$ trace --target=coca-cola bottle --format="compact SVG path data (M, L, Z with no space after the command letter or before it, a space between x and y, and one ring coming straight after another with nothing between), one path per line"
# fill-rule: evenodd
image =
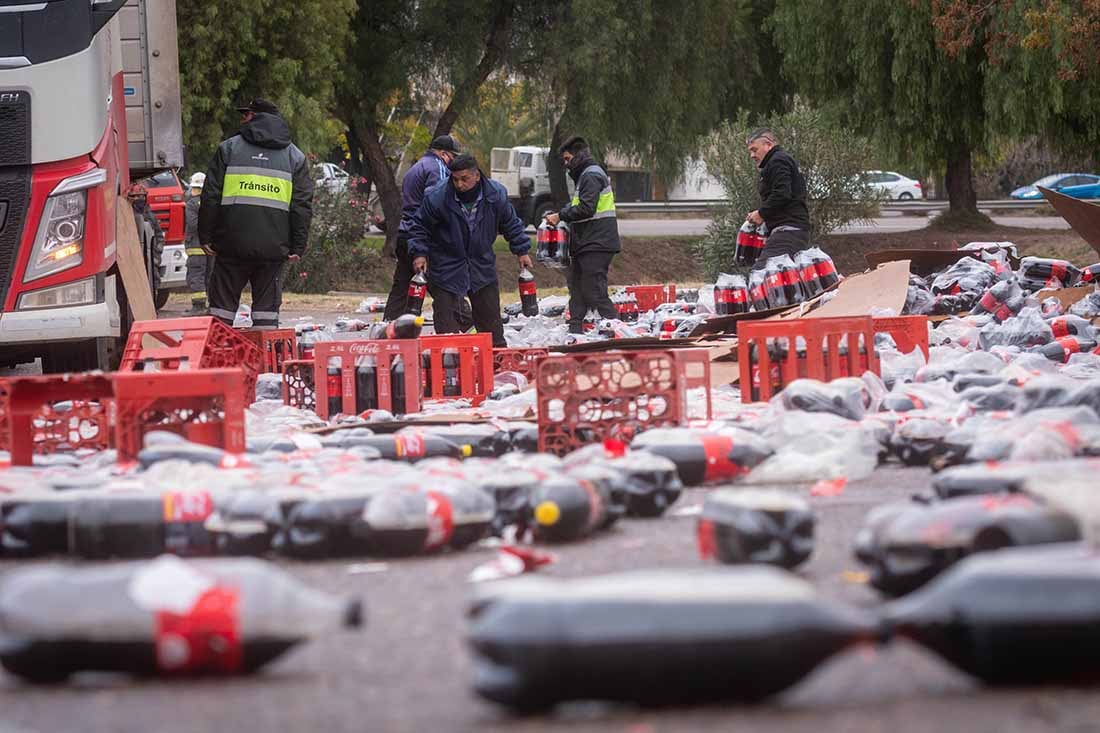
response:
M818 278L821 284L823 290L827 290L835 285L839 282L839 275L835 265L831 257L820 250L816 250L821 254L815 254L813 258Z
M428 433L410 430L403 430L395 434L369 436L362 439L362 444L374 448L380 452L382 459L397 460L413 463L425 458L438 457L449 457L458 458L467 457L473 452L469 445L459 445L443 437Z
M468 483L456 480L440 480L437 476L432 482L432 488L409 485L386 489L373 499L364 512L364 523L352 529L367 538L376 553L389 556L407 556L441 550L446 547L456 550L463 549L486 536L495 513L495 506L491 496Z
M369 338L374 339L385 339L389 340L406 339L414 339L419 337L424 323L424 317L417 315L405 314L392 321L372 324L369 330Z
M1032 351L1041 354L1050 360L1059 363L1066 363L1073 354L1089 352L1097 347L1096 341L1079 336L1063 336L1041 346L1035 347Z
M459 352L455 349L443 349L442 362L444 372L443 389L443 396L448 397L454 397L461 396L462 392L462 388L459 371L460 357Z
M69 508L69 549L72 554L88 559L153 557L165 553L185 555L211 555L214 550L213 539L203 524L213 510L214 502L210 494L204 491L169 491L162 494L128 494L89 496L75 502Z
M714 288L715 314L720 315L728 315L748 311L747 292L744 278L739 275L720 273Z
M254 556L263 555L271 549L273 537L282 529L284 520L284 506L289 507L301 498L301 494L287 491L274 492L245 489L234 491L216 502L215 509L207 519L204 526L212 536L217 555Z
M807 299L815 297L824 291L811 250L801 250L795 260L795 266L804 292Z
M475 655L474 690L482 697L517 710L533 712L570 700L608 700L634 702L648 706L723 701L758 701L792 687L832 655L852 645L876 639L877 621L868 613L819 598L809 584L781 569L763 566L645 571L567 581L531 575L481 587L472 604L469 641Z
M768 297L765 282L765 271L761 269L755 269L750 274L748 288L748 293L753 311L763 311L769 309Z
M1087 545L1067 544L1015 549L977 555L962 562L921 591L886 606L882 613L885 632L917 642L962 670L992 685L1025 685L1063 683L1078 684L1100 680L1100 669L1095 662L1100 651L1100 557Z
M770 456L773 451L765 440L747 431L739 430L716 433L684 428L659 428L644 432L632 441L630 449L647 451L667 458L675 464L681 482L687 486L697 486L705 483L731 480L746 474Z
M799 271L791 257L786 254L778 258L777 269L780 275L785 299L789 305L800 303L806 298L802 286Z
M768 308L775 308L788 306L792 304L788 298L788 293L785 276L780 267L779 257L772 257L767 260L764 271L764 286L766 294Z
M285 510L286 518L283 525L272 539L271 546L281 553L291 557L313 560L364 555L373 549L354 531L355 526L362 523L364 510L380 491L376 488L340 490L301 497Z
M813 551L815 518L810 506L800 497L785 492L738 489L715 491L707 496L697 524L698 548L702 559L714 559L724 564L762 563L792 569L808 560Z
M391 361L390 374L391 398L391 412L395 415L403 415L407 413L406 391L406 372L403 358L399 355L395 355Z
M533 491L530 499L535 536L542 541L553 542L568 542L584 538L601 527L606 519L606 512L610 497L603 483L562 476L558 476L540 483Z
M423 305L427 291L427 279L422 271L417 271L410 280L407 293L406 306L406 314L418 316L422 314Z
M539 315L539 309L536 282L534 276L526 266L520 272L518 278L518 287L520 295L522 310L522 314L529 317Z
M1068 336L1077 336L1092 340L1095 340L1096 329L1089 320L1075 315L1065 315L1049 320L1048 324L1056 338Z
M628 515L643 517L657 517L662 515L666 509L678 500L683 489L675 463L662 456L644 451L632 451L621 457L605 459L602 463L620 472L624 478L625 502Z
M420 356L421 364L421 369L423 389L423 395L426 399L433 397L432 366L431 351L423 351Z
M330 357L326 372L327 410L330 418L343 412L342 361L340 357Z
M0 501L0 556L25 557L68 552L68 518L70 505L85 494L80 491L58 493L32 492L3 497Z
M168 555L149 562L125 563L101 567L39 566L11 571L0 585L0 662L8 672L35 682L57 682L79 671L123 672L139 676L233 675L254 672L300 642L329 631L362 625L362 608L359 600L344 601L308 588L274 566L256 559L224 559L187 562Z
M761 234L759 228L746 221L741 227L737 235L734 261L738 266L749 267L755 263L764 247L764 238Z
M356 412L361 413L365 411L378 408L377 372L376 359L372 356L361 356L356 359L356 376L355 380L356 390Z

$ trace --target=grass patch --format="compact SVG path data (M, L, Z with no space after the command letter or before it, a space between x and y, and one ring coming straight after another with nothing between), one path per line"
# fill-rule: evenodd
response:
M987 216L979 212L961 211L952 211L948 210L931 220L928 229L947 231L991 231L999 227Z

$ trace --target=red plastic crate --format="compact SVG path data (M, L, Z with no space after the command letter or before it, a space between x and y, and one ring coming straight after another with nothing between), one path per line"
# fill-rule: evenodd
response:
M159 370L178 370L184 362L189 370L241 368L245 376L246 394L250 400L254 398L256 380L263 367L263 353L247 337L211 317L195 317L134 322L124 350L119 371L124 372Z
M263 360L261 369L265 373L281 373L284 361L297 359L297 341L294 329L262 329L250 328L248 329L238 329L239 333L255 345L261 352Z
M311 359L296 359L283 361L283 398L284 404L298 408L316 411L316 393L314 379L314 370L315 362Z
M112 375L89 373L18 377L7 379L8 403L7 417L8 435L12 465L32 465L32 455L87 448L97 450L105 449L113 445L111 410L113 395ZM58 409L58 402L72 402L70 409Z
M518 372L527 378L529 382L534 382L537 363L538 359L545 357L549 354L549 350L544 348L493 348L493 370L495 374L507 371Z
M672 284L664 285L632 285L625 288L627 292L634 294L637 301L639 310L643 312L652 310L661 304L675 302L676 298L676 286Z
M427 354L428 364L421 363L423 375L424 397L434 399L469 399L474 407L480 405L493 389L494 352L491 334L445 334L421 336L418 341L422 360ZM445 350L457 352L459 357L458 374L460 394L444 396L444 381L443 354Z
M678 370L683 382L685 389L705 388L705 417L709 421L712 417L711 377L710 368L710 357L709 350L700 348L676 349L671 351L677 362ZM700 416L692 415L687 417L695 418Z
M874 328L870 316L860 317L813 318L806 319L745 321L738 326L738 355L742 401L747 402L769 399L784 386L801 377L827 381L849 375L858 375L868 370L880 374L879 362L874 350ZM774 361L767 347L769 340L786 346L786 357ZM806 358L799 358L797 346L799 337L806 342ZM847 337L847 355L841 358L841 340ZM756 360L751 359L753 345L757 356Z
M562 455L586 444L612 438L629 440L636 434L650 428L683 424L686 410L685 381L680 373L680 363L671 350L647 350L643 351L615 351L549 356L539 361L537 370L539 450Z
M329 408L330 386L328 371L331 364L340 370L339 380L341 399L341 412L350 415L358 414L356 403L356 362L359 357L373 357L376 362L378 408L393 412L391 376L390 371L395 356L401 356L405 371L405 413L419 412L421 408L420 386L421 382L418 339L399 340L351 340L319 342L314 347L314 378L315 412L325 420L332 416Z
M901 353L909 353L915 348L921 348L926 360L929 358L929 318L923 314L913 316L887 317L883 318L877 317L872 317L875 333L890 333Z
M246 447L244 410L246 405L245 374L240 368L178 371L115 373L113 377L115 399L116 443L120 460L134 460L141 449L145 433L153 431L168 431L177 433L192 441L221 448L232 453L243 453Z

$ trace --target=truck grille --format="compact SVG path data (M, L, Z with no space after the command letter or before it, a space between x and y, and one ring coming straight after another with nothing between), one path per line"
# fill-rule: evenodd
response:
M12 273L18 254L30 198L31 180L31 166L12 166L0 168L0 203L6 204L6 214L0 230L0 311L2 311L11 283Z
M31 165L31 99L29 93L22 91L0 91L0 142L0 166Z

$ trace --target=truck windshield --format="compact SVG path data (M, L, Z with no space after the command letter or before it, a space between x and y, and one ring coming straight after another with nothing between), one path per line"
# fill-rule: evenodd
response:
M16 3L0 3L0 69L43 63L68 56L83 50L90 45L95 34L123 4L123 0L21 0Z

